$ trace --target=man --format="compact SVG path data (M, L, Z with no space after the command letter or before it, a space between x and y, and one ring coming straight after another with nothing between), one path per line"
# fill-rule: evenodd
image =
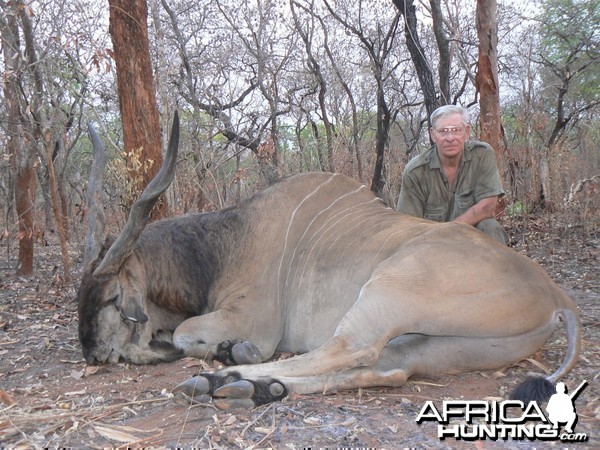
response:
M504 195L496 163L495 153L491 146L483 142L468 139L470 132L469 115L465 108L453 105L445 105L434 111L431 116L430 136L435 145L425 152L412 159L405 168L397 208L399 212L440 222L454 221L472 225L502 243L507 245L507 236L499 222L493 218L498 198Z

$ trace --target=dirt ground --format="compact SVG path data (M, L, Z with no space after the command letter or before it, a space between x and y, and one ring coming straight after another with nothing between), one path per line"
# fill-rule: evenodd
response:
M428 379L416 379L399 389L378 388L317 395L294 396L278 403L241 411L219 411L210 405L190 407L175 404L169 395L170 388L197 372L211 367L203 361L191 359L153 366L118 365L86 367L77 339L77 317L74 299L80 273L72 285L65 285L60 277L58 245L37 248L39 263L34 278L21 278L14 275L14 243L9 253L4 241L0 249L5 252L0 268L0 448L95 448L128 447L179 448L367 448L390 449L410 447L427 449L460 448L490 449L501 448L600 448L600 380L600 230L596 227L573 226L556 215L515 219L505 223L510 232L513 247L537 260L578 303L584 327L583 350L578 366L563 380L572 390L585 379L589 384L577 398L575 404L579 419L574 431L587 434L589 441L573 445L540 441L476 441L438 440L437 425L432 422L417 424L415 420L426 401L431 400L439 406L444 399L481 400L499 400L528 375L556 370L564 355L565 341L561 328L536 355L513 366L494 371ZM72 248L75 257L79 248Z

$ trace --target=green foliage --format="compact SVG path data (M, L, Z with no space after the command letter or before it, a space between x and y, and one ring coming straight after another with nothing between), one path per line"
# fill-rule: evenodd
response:
M546 62L546 66L557 68L565 71L567 77L577 73L577 76L573 76L570 85L571 96L576 99L588 100L599 97L600 91L600 2L596 0L547 0L542 3L538 17L541 40L540 53Z
M598 40L598 35L600 8L600 3L595 0L545 0L538 16L542 38L542 43L548 57L558 62L567 58L574 48L578 47L591 49Z
M526 204L522 203L522 202L518 200L506 206L506 213L509 217L521 215L526 214L530 211Z

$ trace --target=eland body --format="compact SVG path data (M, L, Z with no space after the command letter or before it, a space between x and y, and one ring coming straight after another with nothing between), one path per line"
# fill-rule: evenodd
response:
M500 244L468 225L437 223L403 215L385 206L367 187L339 174L311 173L289 177L236 206L221 211L164 220L145 226L151 206L171 182L176 158L178 125L175 121L163 169L134 206L123 232L87 271L79 291L79 335L87 363L127 361L143 364L171 361L181 357L216 358L232 366L186 380L173 390L179 396L198 401L211 397L219 407L252 406L280 399L291 393L311 393L374 386L402 386L411 375L429 376L499 368L529 356L543 345L561 319L566 325L568 347L564 363L547 380L553 383L575 364L579 352L581 328L575 304L535 262ZM288 359L266 363L278 350L297 354Z

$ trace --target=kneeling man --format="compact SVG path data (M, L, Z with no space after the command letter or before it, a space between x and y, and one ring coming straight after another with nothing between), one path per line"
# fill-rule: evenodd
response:
M489 144L474 140L469 140L470 128L469 116L467 110L461 106L445 105L434 111L431 116L430 136L435 145L428 150L412 159L407 165L403 174L401 189L397 207L398 211L414 216L441 222L455 221L471 225L506 245L508 240L505 232L499 222L493 218L498 198L504 195L496 162L495 152Z

